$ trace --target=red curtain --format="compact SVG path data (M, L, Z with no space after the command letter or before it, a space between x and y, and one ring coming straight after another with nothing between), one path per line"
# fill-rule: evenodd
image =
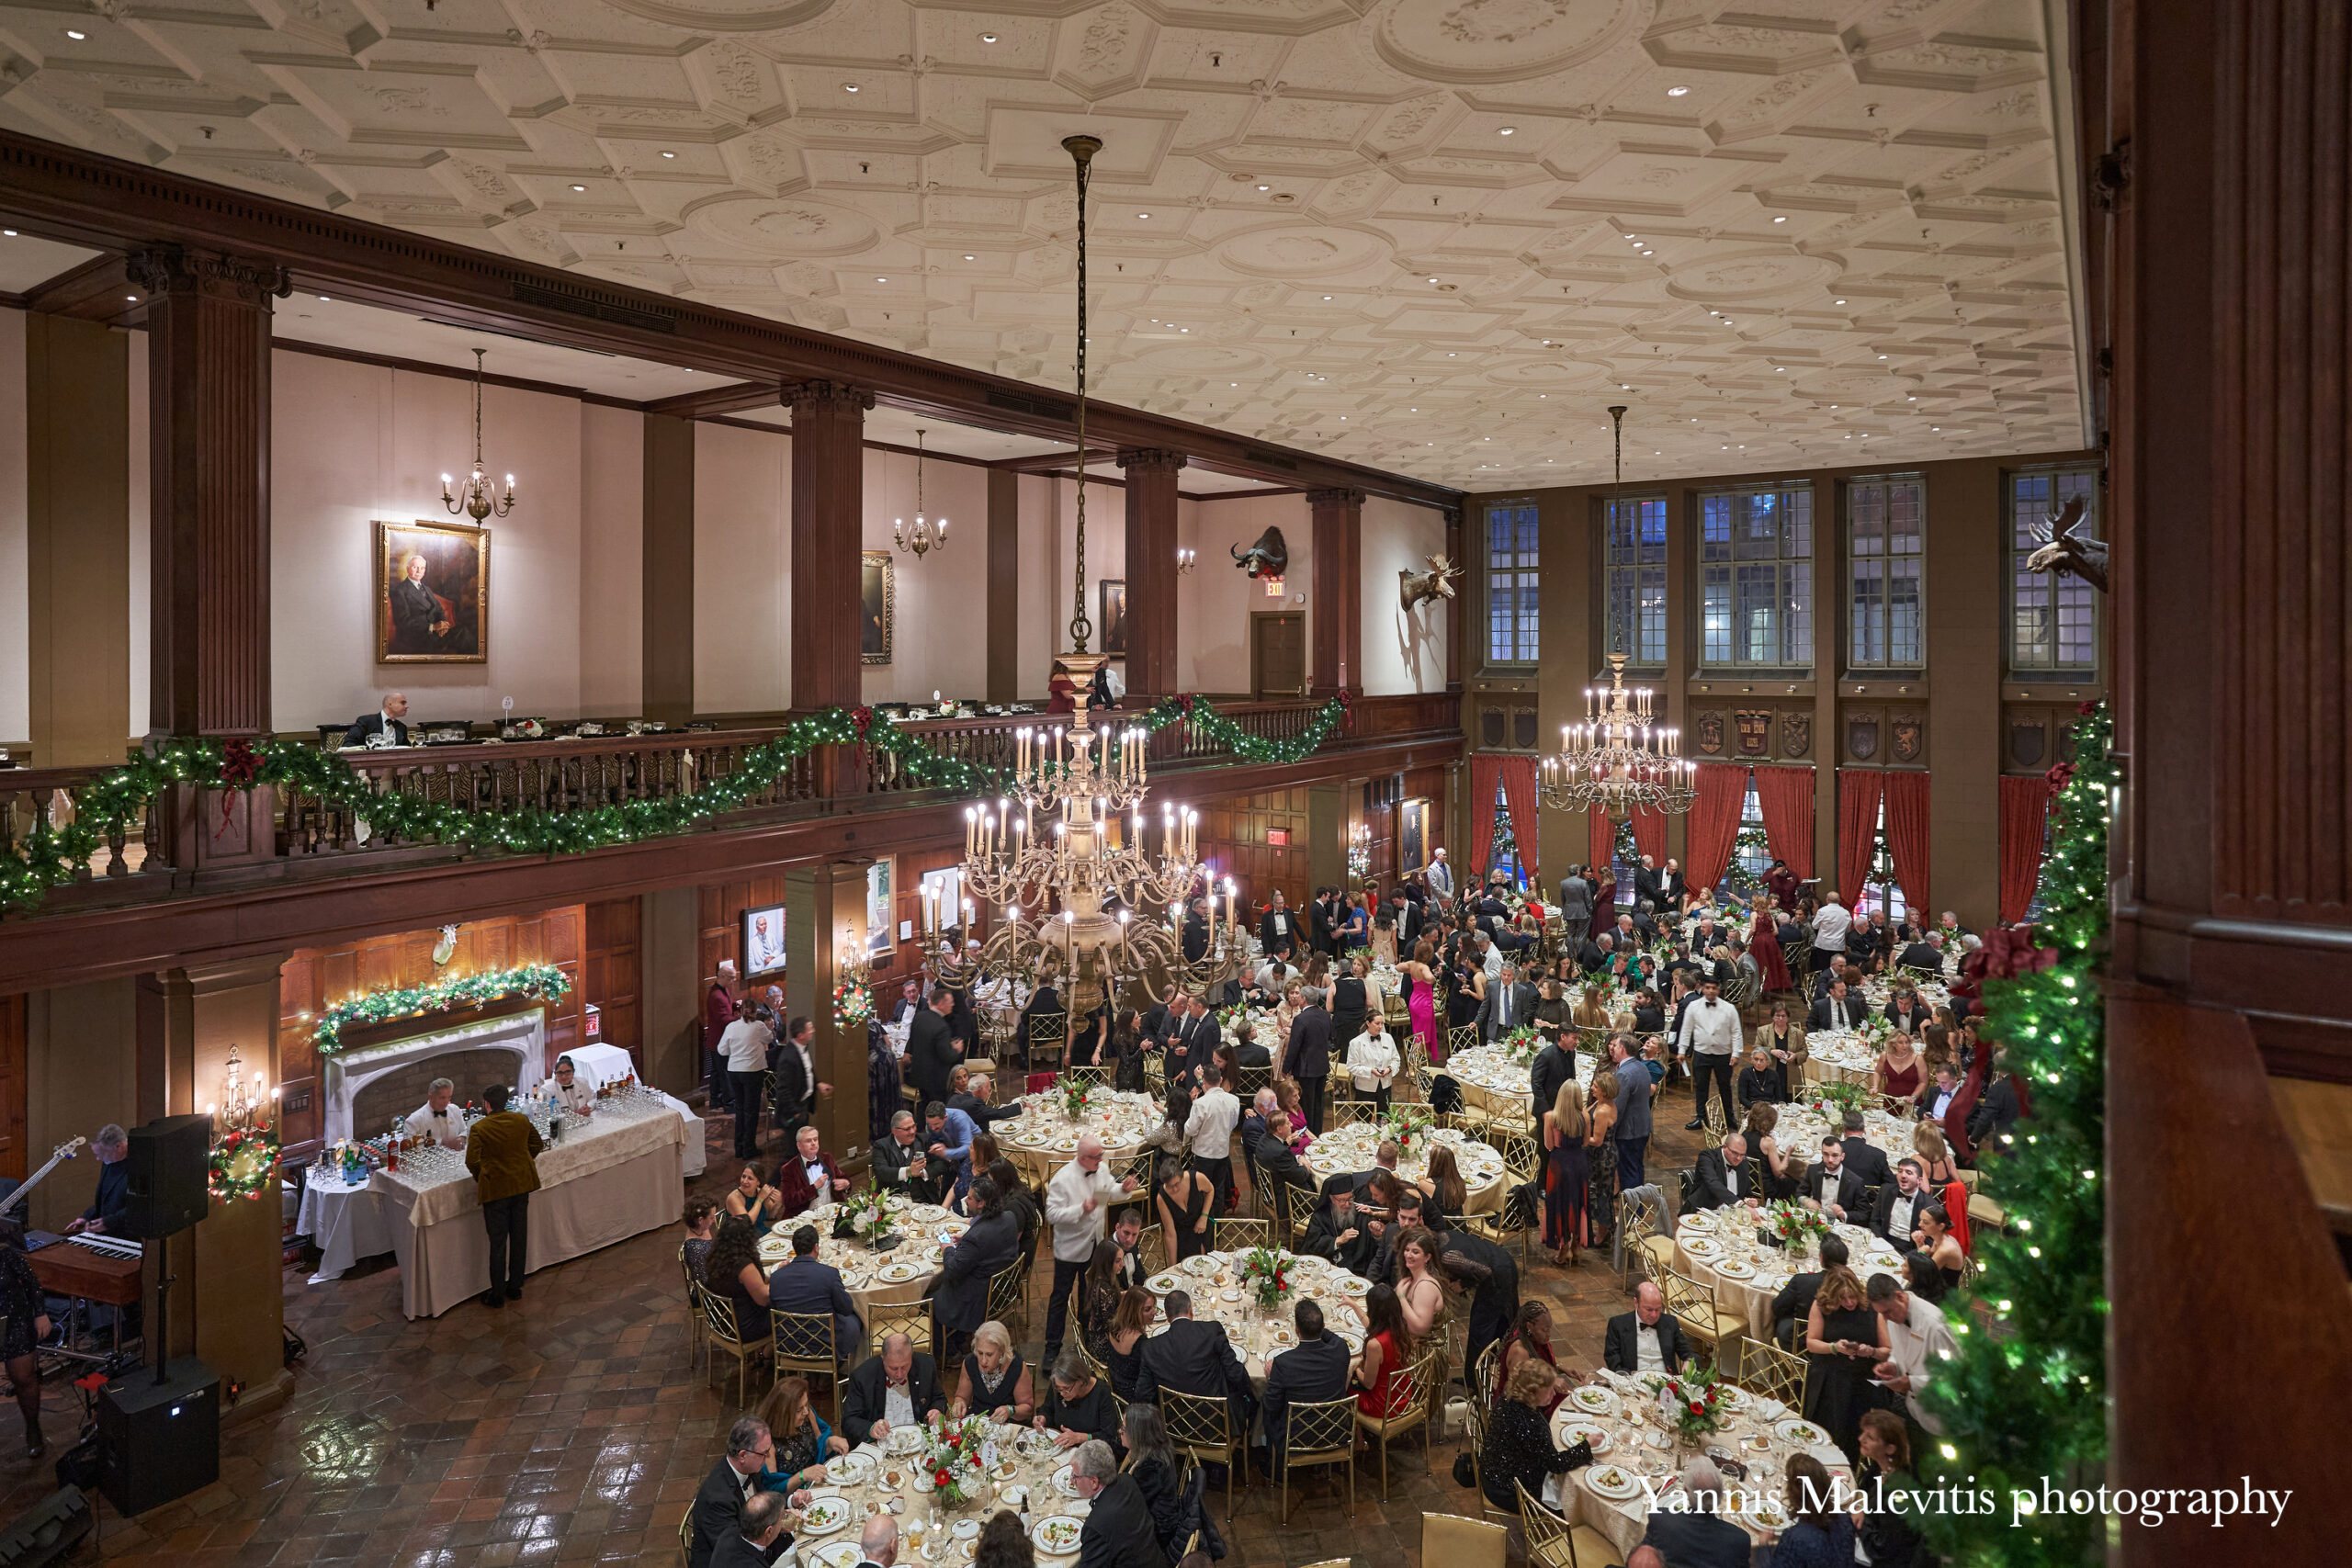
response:
M2039 774L2024 776L2003 776L1999 782L1999 918L2002 924L2010 925L2024 919L2038 886L2051 792L2046 777Z
M1930 774L1926 773L1891 772L1884 775L1887 839L1897 881L1915 919L1926 920L1934 919L1929 874L1929 820Z
M1475 752L1471 759L1471 857L1469 863L1458 870L1457 878L1467 878L1466 885L1458 881L1458 885L1474 886L1483 884L1489 864L1496 828L1495 802L1503 758L1494 755Z
M1815 875L1815 770L1809 767L1756 767L1752 773L1770 852L1788 865L1801 880Z
M1885 775L1875 770L1838 770L1838 887L1849 911L1856 907L1869 871Z
M1667 853L1667 819L1664 815L1637 809L1632 815L1632 824L1638 854L1651 860L1662 874Z
M1599 874L1613 864L1615 833L1614 825L1604 811L1595 807L1588 810L1589 835L1588 840L1589 864Z
M1736 844L1744 807L1749 769L1741 765L1702 763L1697 767L1697 795L1687 824L1688 864L1686 868L1687 885L1693 893L1714 887L1726 868Z
M1518 844L1520 863L1525 868L1531 885L1540 886L1538 787L1538 762L1533 757L1506 757L1498 759L1500 780Z

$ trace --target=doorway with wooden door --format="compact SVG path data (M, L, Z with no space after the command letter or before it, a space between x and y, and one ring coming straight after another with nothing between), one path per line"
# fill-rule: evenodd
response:
M1306 684L1305 616L1302 611L1256 612L1251 615L1251 694L1253 700L1305 694Z

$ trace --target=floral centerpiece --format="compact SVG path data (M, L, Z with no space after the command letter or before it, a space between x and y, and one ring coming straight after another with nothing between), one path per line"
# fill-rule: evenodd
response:
M1660 1406L1668 1425L1684 1447L1694 1448L1725 1424L1723 1385L1713 1366L1704 1360L1690 1360L1678 1376L1651 1376L1645 1386L1659 1397Z
M1294 1260L1288 1253L1279 1253L1259 1247L1246 1253L1241 1260L1239 1273L1244 1285L1254 1292L1261 1309L1272 1312L1290 1288L1290 1269Z
M1762 1214L1762 1229L1792 1251L1804 1250L1818 1237L1828 1234L1830 1227L1827 1216L1819 1210L1806 1208L1797 1202L1782 1201L1770 1204Z
M1238 1003L1215 1011L1214 1016L1222 1038L1231 1040L1238 1038L1240 1026L1250 1021L1250 1012L1246 1004Z
M1062 1087L1062 1107L1066 1120L1075 1122L1084 1119L1094 1102L1096 1095L1096 1086L1081 1080L1065 1080Z
M893 1229L910 1204L905 1195L869 1185L853 1190L844 1201L836 1220L836 1235L844 1233L870 1242L877 1240Z
M1523 1067L1530 1066L1545 1043L1544 1040L1532 1027L1521 1025L1511 1029L1498 1043L1498 1047L1511 1064Z
M1872 1012L1866 1015L1857 1032L1860 1040L1873 1051L1883 1050L1897 1031L1896 1026L1880 1012Z
M855 981L844 981L836 985L831 995L836 1026L844 1029L863 1030L873 1016L873 996L867 986Z
M1398 1105L1380 1118L1378 1123L1384 1137L1396 1142L1401 1152L1409 1154L1425 1151L1431 1142L1434 1129L1429 1112L1420 1107Z
M986 1475L993 1461L992 1423L984 1416L973 1416L957 1422L947 1422L925 1427L924 1461L939 1496L951 1505L965 1503L984 1495Z
M1833 1123L1841 1119L1845 1111L1865 1108L1873 1099L1867 1084L1840 1080L1816 1084L1811 1109Z

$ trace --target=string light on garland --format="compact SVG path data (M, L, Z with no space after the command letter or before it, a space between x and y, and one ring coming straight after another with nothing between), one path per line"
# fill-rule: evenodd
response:
M1977 1232L1976 1259L1983 1269L1969 1292L1946 1302L1960 1353L1938 1371L1923 1397L1946 1431L1918 1460L1923 1484L1994 1494L1999 1505L1987 1515L1930 1510L1919 1517L1930 1550L1973 1568L2072 1568L2105 1554L2109 1520L2096 1514L2028 1512L2011 1523L2010 1492L2098 1484L2107 1455L2104 1265L2104 1012L2098 971L2109 928L2106 886L2114 766L2108 756L2111 720L2104 705L2085 705L2075 736L2077 762L2050 769L2057 826L2040 879L2041 918L2028 939L1996 931L1970 962L1983 972L1984 1039L2004 1044L2004 1066L2031 1086L2031 1110L2005 1150L1980 1164L1981 1190L2005 1208L2010 1235ZM1976 1321L1980 1302L1998 1312L1997 1328L1988 1333Z
M265 1081L258 1074L248 1087L243 1080L243 1066L238 1048L232 1044L226 1064L222 1100L206 1109L214 1121L215 1134L209 1152L208 1184L210 1196L220 1201L256 1200L274 1185L282 1142L274 1123L276 1089L264 1096Z
M776 737L741 754L731 771L683 795L563 811L535 807L486 811L379 789L378 783L333 752L290 742L173 739L92 778L75 791L73 820L61 827L43 819L0 857L0 909L35 909L51 888L73 880L101 850L136 826L152 800L176 783L222 790L277 785L366 818L376 836L521 854L571 854L687 832L712 817L747 808L819 745L863 745L894 771L926 787L987 795L1001 786L997 772L936 750L922 736L862 707L827 709L789 721ZM1196 735L1250 762L1282 765L1300 761L1328 742L1346 720L1353 697L1344 692L1317 709L1299 734L1278 740L1250 734L1197 694L1166 698L1137 721L1147 731L1188 722Z
M834 986L832 995L833 1015L836 1028L862 1031L873 1017L873 997L868 986L860 981L845 980Z
M424 986L383 990L333 1004L321 1014L314 1035L316 1049L323 1055L340 1051L344 1029L428 1014L489 1006L516 997L536 997L553 1001L570 993L571 980L556 965L539 964L436 981Z

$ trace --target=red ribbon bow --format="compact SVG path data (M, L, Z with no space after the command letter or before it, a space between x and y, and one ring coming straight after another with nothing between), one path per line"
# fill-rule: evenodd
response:
M1998 928L1986 931L1981 946L1961 962L1962 981L1951 988L1955 993L1974 999L1981 996L1982 984L1986 980L2011 979L2053 968L2061 956L2056 949L2040 946L2034 940L2030 926L2021 925L2012 928Z
M2061 761L2045 772L2045 779L2053 796L2062 792L2068 786L2076 771L2076 763L2070 761Z

